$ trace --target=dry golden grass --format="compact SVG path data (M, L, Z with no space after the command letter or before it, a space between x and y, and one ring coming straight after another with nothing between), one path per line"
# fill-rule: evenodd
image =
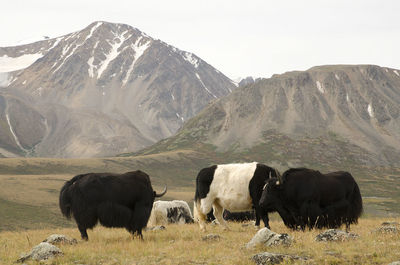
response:
M123 229L110 229L99 227L89 232L89 242L80 241L77 245L60 245L65 255L46 262L46 264L254 264L251 258L255 253L266 252L293 254L311 258L306 264L387 264L394 261L400 260L400 234L382 234L373 232L384 221L393 221L400 222L400 219L360 219L360 223L352 227L352 232L360 235L359 239L343 242L315 242L315 236L322 231L316 230L303 232L299 231L292 231L283 226L282 222L278 220L271 222L272 230L281 233L287 233L293 236L295 240L293 245L289 247L276 246L272 247L260 247L250 250L245 249L244 245L253 237L257 230L252 226L243 227L241 223L230 223L231 231L223 231L221 227L208 225L207 233L201 233L197 224L187 225L168 225L165 231L144 231L144 241L134 239ZM34 246L51 234L64 234L76 238L80 238L78 229L29 230L20 232L0 232L0 264L11 264L16 261L22 252L28 252ZM218 241L210 242L202 241L202 237L209 233L218 234L222 238ZM38 264L40 263L28 260L27 264Z

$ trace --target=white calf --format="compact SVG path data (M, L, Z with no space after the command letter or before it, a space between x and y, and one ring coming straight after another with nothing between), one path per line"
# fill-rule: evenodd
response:
M180 224L191 223L193 222L193 218L189 206L185 201L179 200L174 200L172 201L156 201L154 202L152 210L147 226L150 227L158 225L165 225L169 223L176 223Z

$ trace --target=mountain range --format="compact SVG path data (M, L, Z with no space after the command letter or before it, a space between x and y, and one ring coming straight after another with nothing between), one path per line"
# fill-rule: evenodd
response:
M103 22L93 23L84 29L67 35L20 46L0 48L0 154L5 157L21 156L72 157L85 157L110 156L124 152L139 150L172 135L189 119L195 115L209 103L228 94L236 88L236 84L216 69L192 53L180 50L159 40L152 38L139 30L128 25Z
M202 145L207 146L220 153L254 153L255 148L264 149L261 153L267 160L290 165L303 164L344 164L398 165L400 160L400 70L372 65L330 65L314 67L306 71L295 71L264 78L249 77L234 82L192 53L180 50L159 40L154 39L137 29L127 25L104 22L94 22L83 30L59 37L19 46L0 48L0 153L3 157L20 156L81 157L112 156L123 153L137 152L141 154L162 152Z
M182 129L174 136L161 141L155 145L142 151L141 154L161 152L179 147L185 149L201 144L226 156L233 153L241 154L236 159L243 158L268 161L272 163L280 164L284 167L299 166L325 166L333 168L380 165L381 166L400 166L400 70L372 65L330 65L314 67L306 71L295 71L273 76L239 88L228 95L215 101L186 123Z

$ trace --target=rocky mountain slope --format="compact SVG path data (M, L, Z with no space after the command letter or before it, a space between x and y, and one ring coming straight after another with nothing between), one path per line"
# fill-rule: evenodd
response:
M232 81L217 70L195 55L178 49L151 37L131 26L104 22L95 22L83 30L59 37L21 46L0 48L0 153L5 156L35 155L39 156L74 157L108 156L124 152L138 150L175 133L185 121L192 117L210 102L228 94L236 87Z
M267 79L263 79L253 84L239 88L229 95L216 101L191 120L187 122L177 135L163 141L141 153L160 152L164 150L172 150L178 146L186 148L195 143L203 143L213 146L218 151L226 154L234 152L241 153L243 158L252 154L259 154L252 159L259 160L276 161L287 166L322 165L336 165L335 168L345 163L349 166L378 165L400 165L400 70L370 65L336 65L315 67L303 72L290 72Z

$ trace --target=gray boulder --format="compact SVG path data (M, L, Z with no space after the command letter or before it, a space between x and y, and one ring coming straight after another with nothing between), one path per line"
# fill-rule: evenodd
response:
M59 234L54 234L52 235L51 235L46 239L42 242L46 242L54 245L61 244L71 244L69 245L77 244L77 240L73 238L71 238L67 236Z
M397 261L393 262L387 265L400 265L400 261Z
M316 236L315 240L318 241L345 241L351 239L355 239L359 237L357 234L347 232L340 230L334 229L330 229L323 232Z
M284 245L289 246L293 242L293 238L287 234L279 234L272 231L267 228L261 228L255 235L246 245L246 249L252 248L258 245L270 246L277 245Z
M285 260L291 261L296 260L301 261L305 261L309 258L292 255L282 254L271 253L267 252L262 252L264 253L260 253L253 256L252 259L257 265L277 264L278 264L284 261Z
M23 262L28 259L39 261L47 260L48 259L53 258L59 255L63 255L63 252L57 247L51 244L46 242L43 242L38 245L32 248L31 252L25 255L22 255L20 259L17 260L17 262Z

